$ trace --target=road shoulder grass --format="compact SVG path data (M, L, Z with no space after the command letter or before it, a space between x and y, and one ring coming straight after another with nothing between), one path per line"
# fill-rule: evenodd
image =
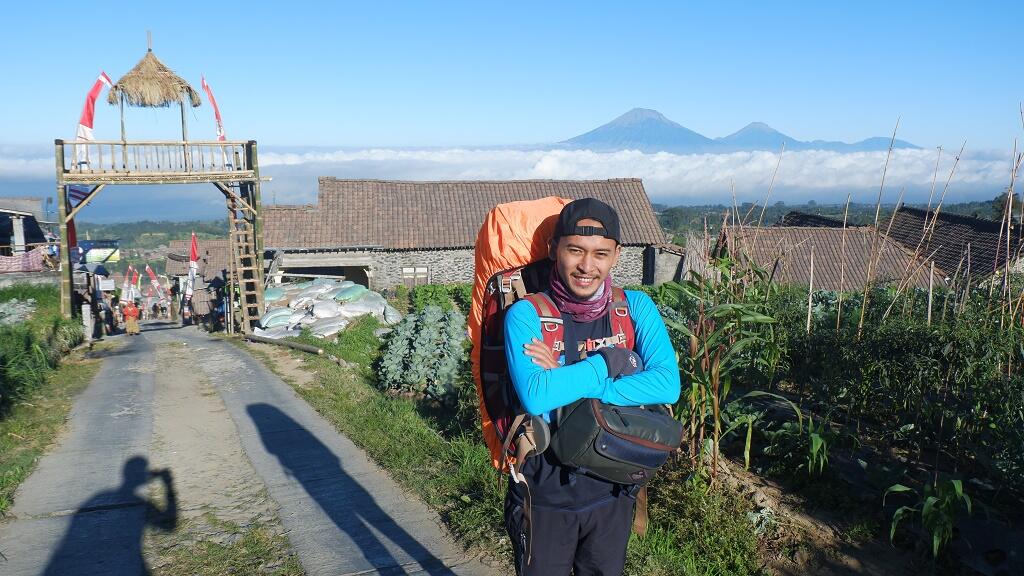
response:
M93 346L91 350L83 348L73 351L48 375L44 384L16 402L0 422L0 517L5 515L12 504L16 489L34 470L40 458L63 430L75 398L91 382L98 372L102 362L98 355L105 351L114 349L118 344L110 342L103 342Z

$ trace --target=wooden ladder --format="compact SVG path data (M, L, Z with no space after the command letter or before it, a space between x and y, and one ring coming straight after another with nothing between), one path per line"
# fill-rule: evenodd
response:
M251 203L240 202L233 196L228 196L229 243L232 253L232 273L233 279L239 290L239 306L241 310L241 326L243 333L250 334L258 322L264 310L264 295L263 262L255 232L256 214L250 209Z

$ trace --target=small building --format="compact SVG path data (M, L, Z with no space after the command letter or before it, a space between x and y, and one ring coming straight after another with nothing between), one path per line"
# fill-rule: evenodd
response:
M193 308L196 314L204 315L216 308L215 291L209 288L231 282L231 249L228 240L224 239L198 239L199 254L195 284L193 294ZM165 273L169 278L177 278L182 291L189 273L189 260L190 240L173 240L169 244Z
M20 254L46 243L45 235L40 225L44 220L42 209L42 199L37 197L0 197L0 255L10 256L14 254Z
M618 284L651 283L655 280L657 246L666 242L666 235L660 226L640 179L584 181L527 180L519 181L438 181L426 182L340 179L321 176L317 205L268 206L264 214L264 248L278 253L277 263L271 265L271 271L342 276L377 290L405 284L473 282L474 248L477 234L487 212L498 204L554 196L572 199L595 197L614 207L621 217L623 252L613 275Z
M772 275L773 281L785 284L810 285L812 272L811 255L813 249L813 285L816 290L859 290L868 284L869 270L876 249L878 254L877 270L873 274L874 282L883 283L890 282L897 283L909 276L911 286L928 288L931 264L922 258L914 258L913 251L881 234L876 235L872 227L843 228L825 227L746 227L732 226L724 229L718 240L717 250L730 254L742 261L752 261ZM935 286L944 286L947 273L937 266L932 279Z
M965 275L970 267L970 277L975 279L988 277L1004 269L1009 254L1011 269L1020 267L1022 243L1022 225L1013 222L1008 237L1003 222L939 211L937 218L934 211L902 206L896 212L888 236L913 252L921 245L920 254L931 258L951 276L958 273ZM933 229L929 234L926 230L926 226Z

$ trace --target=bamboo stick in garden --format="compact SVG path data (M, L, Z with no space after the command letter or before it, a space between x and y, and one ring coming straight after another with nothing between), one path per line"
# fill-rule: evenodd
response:
M944 200L952 179L958 166L959 160L963 152L966 142L965 141L955 159L948 176L939 202L936 206L935 212L928 211L925 216L924 223L924 229L911 259L909 259L898 284L898 294L910 281L910 270L914 263L918 260L921 255L921 250L930 243ZM888 310L883 316L883 319L888 316ZM933 174L933 189L935 183Z
M966 284L964 288L963 298L961 298L960 307L961 305L961 313L966 309L966 303L970 296L971 274L971 243L968 242L966 251L967 253L967 266L965 276Z
M842 235L841 236L841 253L840 272L839 291L837 309L836 331L839 332L840 328L845 285L846 251L846 239L848 220L848 214L852 193L848 193L848 195L844 211Z
M965 257L965 253L962 252L960 261L959 261L957 269L952 279L952 283L944 298L942 318L941 321L945 324L946 310L946 304L948 300L950 291L952 291L954 297L953 308L955 312L957 301L957 297L956 299L959 277Z
M934 195L936 185L937 181L937 173L940 162L942 151L942 146L937 146L937 155L934 172L933 173L933 180L931 188L928 202L927 207L927 212L931 211L932 202ZM927 226L927 216L924 222L925 226Z
M785 151L785 142L783 142L780 151L776 166L773 172L762 209L758 219L757 226L753 243L752 251L756 250L758 239L758 235L763 222L764 217L774 185L775 180Z
M933 260L930 264L929 281L928 300L927 321L927 325L930 326L932 318L932 309L933 299L934 283L935 265Z
M880 215L880 208L888 166L890 161L897 131L901 120L898 117L889 145L881 179L876 206L876 211L874 221L874 232L872 243L871 254L874 254L876 250L876 244L879 239L878 222ZM858 324L857 337L861 337L867 307L869 299L870 287L873 280L874 268L873 264L874 259L869 256L869 263L866 281L863 292L862 306L860 317Z
M810 273L808 294L806 322L806 334L810 335L812 315L812 303L814 287L814 265L815 245L811 244L810 261Z

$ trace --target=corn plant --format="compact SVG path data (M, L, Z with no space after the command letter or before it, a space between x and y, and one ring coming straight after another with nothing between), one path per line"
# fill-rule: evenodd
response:
M772 318L760 312L760 304L737 301L747 289L745 282L750 277L733 275L734 261L720 258L716 263L715 273L707 277L693 272L691 278L680 284L667 284L660 287L659 299L662 304L676 308L681 316L690 320L684 323L673 317L665 318L667 326L680 337L681 348L688 353L680 359L683 383L689 386L689 394L682 394L675 412L682 421L688 421L688 440L691 465L700 467L700 453L710 452L712 479L717 476L720 443L723 435L722 409L726 406L734 378L756 363L759 357L756 351L767 343L762 327L773 323ZM706 439L708 425L711 429L711 437ZM754 421L748 421L748 428L752 427Z
M956 522L961 510L965 508L968 514L972 514L972 499L964 492L961 479L950 479L939 482L926 484L915 506L902 506L894 512L890 528L890 542L894 539L898 525L905 519L918 516L924 529L931 538L931 547L933 558L937 558L941 549L951 540ZM902 484L894 484L887 489L883 496L883 508L887 496L892 493L911 493L917 495L918 491Z

